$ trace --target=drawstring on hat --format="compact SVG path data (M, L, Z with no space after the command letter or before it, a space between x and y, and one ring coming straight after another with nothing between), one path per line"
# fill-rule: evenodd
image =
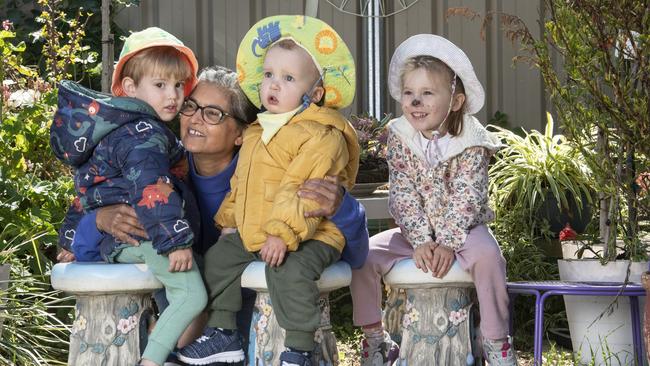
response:
M305 93L302 97L302 104L300 109L298 113L302 112L303 111L310 105L312 101L311 99L311 95L315 89L318 85L318 83L322 80L324 76L327 71L327 69L323 69L322 73L309 90L309 91Z
M439 161L443 154L438 143L440 138L440 131L441 127L445 124L450 113L453 105L454 95L456 87L456 75L455 73L451 83L451 98L449 104L447 113L443 121L440 125L436 130L432 132L432 138L427 142L427 146L425 147L425 151L429 151L432 144L433 146L435 155L437 155L436 160ZM434 165L434 162L429 160L429 154L425 153L428 162L430 166ZM413 106L416 106L416 102L421 103L416 98L412 103Z
M443 121L440 125L437 130L433 132L434 136L434 140L437 135L439 135L439 131L441 128L446 122L448 117L449 117L453 104L454 98L454 94L456 89L456 85L457 75L455 72L451 83L451 95L447 113Z

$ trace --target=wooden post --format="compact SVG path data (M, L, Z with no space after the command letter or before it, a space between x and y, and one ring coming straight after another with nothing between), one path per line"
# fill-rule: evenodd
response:
M111 0L102 0L101 10L102 18L102 73L101 84L102 92L110 93L111 81L113 71L114 53L114 41L112 33L111 35L110 22L110 8Z

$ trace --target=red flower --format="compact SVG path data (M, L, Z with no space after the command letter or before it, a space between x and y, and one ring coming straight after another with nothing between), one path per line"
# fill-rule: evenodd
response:
M7 31L11 30L13 23L9 20L7 19L3 21L2 24L3 29Z
M570 224L568 222L560 232L559 235L559 241L575 240L577 237L577 232L571 228Z

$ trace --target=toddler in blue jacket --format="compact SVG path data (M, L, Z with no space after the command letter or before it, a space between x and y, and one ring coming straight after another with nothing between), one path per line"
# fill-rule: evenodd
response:
M193 52L174 36L159 28L149 28L130 35L126 41L113 75L112 96L92 91L66 80L60 84L58 107L51 129L51 146L56 156L75 170L74 180L77 196L67 214L60 232L60 244L63 249L73 252L78 261L101 260L124 263L146 263L153 274L164 284L169 305L162 313L149 339L141 360L142 365L162 365L184 330L206 305L207 297L200 273L192 257L193 231L188 220L184 218L183 182L178 178L184 175L184 151L178 139L164 123L173 120L178 113L184 100L196 83L197 62ZM75 232L83 216L97 208L118 203L125 203L133 206L150 240L142 239L137 247L123 243L109 235L104 235L99 247L93 242L75 241Z

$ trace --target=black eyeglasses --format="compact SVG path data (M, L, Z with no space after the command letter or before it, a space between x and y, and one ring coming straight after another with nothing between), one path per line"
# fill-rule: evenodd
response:
M184 102L180 110L180 113L185 116L191 117L199 110L201 111L201 115L204 121L209 124L216 125L222 123L225 117L231 117L236 120L240 121L239 119L215 106L201 106L193 99L188 97Z

